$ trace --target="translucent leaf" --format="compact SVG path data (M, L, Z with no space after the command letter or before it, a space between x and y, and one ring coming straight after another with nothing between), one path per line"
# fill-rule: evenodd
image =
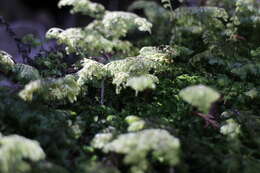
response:
M156 87L156 83L159 83L159 81L157 77L153 75L147 74L145 75L140 76L136 77L133 77L129 79L128 80L126 84L126 86L128 86L135 90L137 96L138 92L143 91L146 89L155 89Z
M139 131L145 128L146 123L144 122L146 121L140 120L138 121L136 121L130 124L127 129L129 132Z
M254 88L250 90L246 92L245 91L245 95L246 95L252 99L256 98L259 94L259 91L255 88Z
M140 121L142 119L140 117L133 115L129 115L131 116L127 116L125 119L125 121L129 124L133 123L137 121Z
M220 94L214 90L206 86L202 85L197 85L195 86L191 86L184 89L180 91L180 94L179 94L181 98L190 104L196 107L201 111L205 113L208 113L210 108L212 104L220 98Z

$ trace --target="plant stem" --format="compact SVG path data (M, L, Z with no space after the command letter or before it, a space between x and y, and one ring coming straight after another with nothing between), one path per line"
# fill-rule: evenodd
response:
M105 88L104 84L105 80L104 78L101 82L101 91L100 95L101 93L100 98L100 104L103 105L104 105L104 94Z

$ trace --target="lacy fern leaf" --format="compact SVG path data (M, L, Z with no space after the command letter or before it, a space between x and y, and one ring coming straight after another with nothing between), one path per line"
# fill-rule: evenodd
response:
M114 152L120 154L125 154L124 161L125 163L131 166L131 172L134 173L138 172L142 173L146 172L150 165L147 159L148 154L151 153L155 159L159 161L167 164L171 166L177 165L179 162L180 143L178 139L171 135L165 130L157 129L148 129L137 132L133 133L128 133L120 135L115 139L111 141L111 135L104 136L96 135L94 139L92 144L94 147L101 148L105 152ZM98 141L103 141L100 145ZM102 140L100 138L102 137Z
M84 59L83 62L83 68L76 74L79 76L78 81L79 84L81 85L88 81L96 80L100 80L106 77L107 73L106 69L105 69L103 64L99 63L96 61L88 59Z
M45 154L38 142L31 140L25 138L20 136L14 135L10 135L12 136L0 136L0 172L3 173L12 173L16 172L23 173L30 171L31 168L30 165L24 160L27 159L31 161L39 161L44 159L45 158Z
M70 75L65 76L65 77L57 79L45 79L33 81L26 85L24 89L20 91L19 96L23 99L27 101L31 101L35 98L39 99L43 99L45 101L57 101L57 100L61 101L65 99L67 99L71 102L72 102L76 101L77 97L79 94L81 89L76 81L74 76Z
M13 60L12 59L11 55L10 55L7 53L3 51L0 51L0 68L2 72L7 73L9 72L14 68L15 64Z
M59 7L68 6L73 6L72 10L71 11L72 14L77 13L83 13L81 14L92 16L90 17L100 18L102 17L105 11L105 10L104 6L98 3L95 3L88 0L60 0L58 4Z
M35 80L42 78L41 77L38 70L35 68L29 65L23 64L15 64L14 68L13 69L13 73L17 74L16 75L17 80L18 80L24 83L25 82L27 82Z

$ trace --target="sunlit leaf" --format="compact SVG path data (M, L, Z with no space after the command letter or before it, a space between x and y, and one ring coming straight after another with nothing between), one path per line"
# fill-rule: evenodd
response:
M180 94L181 98L190 104L196 107L201 111L205 113L208 113L210 108L212 104L220 98L220 94L214 90L206 86L202 85L198 85L194 86L191 86L184 89L180 91Z

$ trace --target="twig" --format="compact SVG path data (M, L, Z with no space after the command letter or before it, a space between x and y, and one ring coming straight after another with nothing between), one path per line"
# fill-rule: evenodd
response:
M215 128L219 128L220 126L218 122L216 121L214 116L209 114L205 114L197 112L194 113L194 114L203 118L204 119L206 124L205 123L205 127L208 127L210 125Z
M20 38L18 38L15 32L11 29L10 25L6 22L2 16L0 16L0 24L4 25L6 29L6 31L15 42L17 47L18 51L21 55L24 63L27 62L31 62L31 58L28 56L31 51L31 46L28 44L23 43Z
M105 88L104 84L105 80L103 79L101 82L101 89L100 102L101 105L104 105L104 92Z

